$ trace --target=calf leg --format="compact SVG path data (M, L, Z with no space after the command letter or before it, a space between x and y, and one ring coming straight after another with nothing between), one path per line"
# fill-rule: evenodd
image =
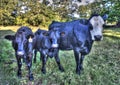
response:
M80 51L74 51L74 54L76 62L76 73L80 75L80 60L79 55L80 57L79 52Z
M83 64L84 56L85 55L81 54L80 61L80 69L83 70Z
M34 52L34 63L36 63L36 59L37 51L36 49Z
M20 57L16 55L17 62L18 68L17 76L20 78L22 77L21 69L22 65L21 58Z
M45 54L41 53L42 65L42 69L41 70L44 75L46 72L46 65L45 67L46 63L46 58Z
M28 69L29 73L28 71L29 75L29 79L30 81L34 80L34 78L31 70L32 62L32 56L27 56L27 64L26 62Z
M55 57L55 59L60 71L63 72L64 70L63 66L61 65L60 60L58 54L58 52Z

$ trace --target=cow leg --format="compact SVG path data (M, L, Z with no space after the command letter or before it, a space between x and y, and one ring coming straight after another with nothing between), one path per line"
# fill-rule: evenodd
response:
M76 73L80 75L80 58L79 51L74 51L74 54L76 62Z
M36 63L36 59L37 51L36 49L34 52L34 63Z
M21 69L22 65L21 58L20 57L16 55L17 62L18 68L17 76L20 78L22 77Z
M31 56L27 56L27 64L26 62L28 69L29 73L28 71L29 75L29 79L30 81L34 80L34 78L31 70L32 62L32 57Z
M60 71L63 72L64 70L63 66L61 65L60 60L58 54L58 52L55 57L55 59Z
M23 57L23 62L26 63L26 56Z
M83 64L84 56L85 55L81 54L80 61L80 69L83 70Z
M46 72L46 65L45 67L46 63L46 58L45 54L41 53L42 65L42 69L41 70L44 75Z

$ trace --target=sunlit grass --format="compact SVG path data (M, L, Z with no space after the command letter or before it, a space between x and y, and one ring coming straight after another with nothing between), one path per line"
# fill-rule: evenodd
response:
M22 26L0 26L0 30L11 30L15 32ZM40 27L35 26L37 27L33 26L27 26L31 28L34 33L37 29L41 28L39 29L47 30L49 28L43 27L38 26Z
M115 28L115 30L111 30L113 29L109 30L111 29L104 30L103 34L106 36L114 37L119 38L120 38L120 31L116 29L120 29L120 28Z

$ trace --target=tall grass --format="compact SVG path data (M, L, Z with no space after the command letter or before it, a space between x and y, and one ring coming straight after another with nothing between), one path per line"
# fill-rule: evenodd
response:
M80 76L75 73L76 63L75 64L75 59L73 53L73 51L60 51L59 55L60 57L61 63L63 66L65 70L65 72L60 72L54 58L49 58L47 63L46 66L47 73L43 75L41 71L42 63L38 53L37 59L37 63L33 63L32 69L34 77L35 78L34 81L30 82L27 77L28 77L26 66L27 65L23 64L22 71L22 79L18 79L16 75L17 71L17 67L16 60L14 54L14 50L13 50L10 42L4 39L3 38L4 35L14 33L10 31L0 31L0 37L2 37L0 40L0 64L0 85L120 85L120 36L120 28L115 28L117 29L106 29L104 32L104 40L100 42L94 42L92 49L89 55L85 56L84 63L83 62L84 69L81 73L81 75Z

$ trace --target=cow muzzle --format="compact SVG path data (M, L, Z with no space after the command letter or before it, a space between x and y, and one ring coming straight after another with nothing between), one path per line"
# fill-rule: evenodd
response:
M96 35L94 37L96 42L97 41L101 41L102 40L102 36L100 35Z
M19 56L23 56L24 55L24 51L17 51L17 55Z
M52 47L53 48L57 48L58 46L58 44L52 44L51 48Z

